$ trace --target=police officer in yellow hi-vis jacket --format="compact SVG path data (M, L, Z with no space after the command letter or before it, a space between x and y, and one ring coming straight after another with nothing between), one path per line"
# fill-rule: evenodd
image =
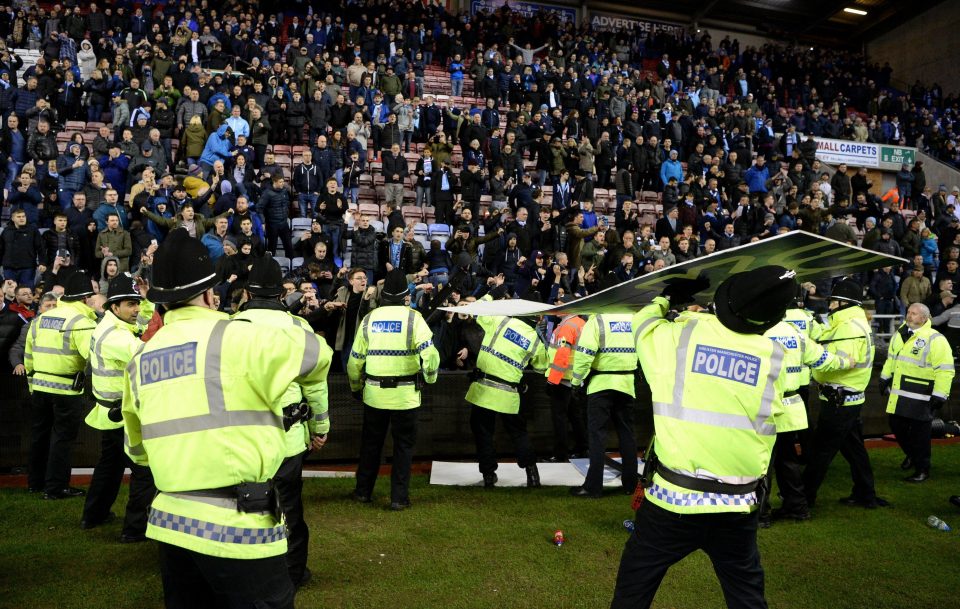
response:
M380 466L381 455L388 428L392 430L393 454L391 481L391 510L400 511L410 507L409 490L410 474L417 429L417 409L421 403L422 383L432 384L436 382L440 356L433 343L432 332L419 312L409 308L409 284L406 276L400 269L388 272L381 290L381 306L366 314L357 330L347 365L347 369L351 390L364 404L360 455L353 498L360 503L370 503Z
M767 266L730 276L718 287L715 297L716 316L703 314L685 315L670 323L665 317L671 304L680 305L706 286L706 280L682 280L670 284L655 301L634 316L639 360L652 389L655 433L654 454L648 454L644 473L645 497L636 514L635 528L623 551L612 607L618 609L649 607L668 568L699 548L710 557L729 608L765 609L764 581L756 537L761 490L776 435L775 421L782 409L784 351L780 344L762 335L781 320L797 289L793 272L781 267Z
M849 462L853 486L851 495L840 500L843 504L871 509L889 505L887 501L876 495L873 472L868 454L863 444L861 411L865 401L865 390L872 374L875 350L870 324L862 307L863 287L853 279L843 279L834 286L828 299L829 313L829 326L822 332L819 341L829 352L853 359L853 365L848 369L828 371L816 370L812 374L819 387L820 411L803 477L808 506L813 507L820 487L835 456L839 452Z
M281 507L284 513L287 530L287 562L291 580L298 589L311 579L311 572L307 567L309 530L303 514L302 490L303 486L302 472L305 459L310 450L318 450L325 444L330 427L328 411L328 387L326 382L302 386L294 382L289 385L279 403L283 407L305 402L311 406L311 414L303 420L292 424L287 432L286 457L274 477ZM240 308L234 319L268 327L288 328L292 326L313 334L307 320L292 315L279 300L283 290L283 273L278 263L271 256L256 258L252 265ZM329 368L332 352L326 342L320 340L319 366Z
M90 350L90 337L96 326L96 313L92 307L95 294L91 280L84 271L75 271L65 279L64 293L56 307L37 317L31 325L25 343L24 363L33 400L32 417L32 441L29 461L28 488L31 492L43 492L43 499L58 499L82 496L84 491L69 486L70 472L70 453L82 419L82 396L84 388L84 374Z
M286 566L286 531L272 480L287 453L286 429L310 413L302 408L282 406L282 399L292 382L308 389L326 381L327 364L321 360L321 339L293 325L285 328L235 321L213 309L216 274L206 248L183 229L172 230L155 255L152 284L146 296L151 301L165 306L164 325L133 359L125 371L123 407L126 452L137 464L150 466L158 490L148 518L147 537L160 542L160 568L167 608L227 607L293 608L294 588Z
M494 442L494 433L498 416L514 444L518 466L526 471L528 487L535 488L541 485L535 455L527 433L526 420L519 413L521 392L526 390L523 381L523 372L529 365L538 370L543 370L548 366L547 353L543 342L531 324L535 318L515 318L499 316L478 316L475 321L484 331L476 368L471 377L472 381L465 398L471 406L470 423L477 449L479 465L485 487L493 487L498 479L496 472L498 466ZM495 278L495 286L484 300L501 298L504 293L502 275Z
M104 315L91 337L91 381L95 405L85 419L87 424L101 431L101 452L86 499L81 522L81 529L90 529L113 518L110 508L116 500L126 466L131 469L130 489L120 541L126 543L145 541L149 505L156 493L150 469L132 462L123 451L123 426L121 410L125 368L144 343L139 338L152 317L154 310L153 304L142 297L147 285L125 273L112 279L109 283Z
M806 520L810 518L802 481L802 469L796 449L798 432L808 428L806 405L800 390L805 383L809 383L810 368L825 371L849 368L852 364L852 360L837 355L826 350L809 336L801 327L808 327L806 323L798 324L787 320L797 320L800 316L797 311L788 311L785 319L768 330L765 336L780 343L785 352L784 359L785 392L782 399L783 410L775 420L777 436L771 465L776 474L778 491L783 503L771 514L761 512L761 526L769 526L770 519L791 518L795 520ZM765 505L761 509L768 510L769 506Z
M889 415L890 425L906 457L901 466L904 470L914 467L915 473L904 480L914 483L923 482L929 478L931 455L931 424L936 412L946 404L955 371L953 355L948 339L931 327L929 308L916 302L907 309L905 320L893 337L880 378L881 393L888 396L886 411Z
M633 406L637 366L636 339L631 314L612 313L592 315L585 325L575 348L572 379L574 386L586 385L589 449L590 465L583 485L570 490L572 496L598 498L602 495L604 462L608 423L612 422L618 437L622 463L621 482L626 493L634 493L637 482L637 446L633 428L634 423Z

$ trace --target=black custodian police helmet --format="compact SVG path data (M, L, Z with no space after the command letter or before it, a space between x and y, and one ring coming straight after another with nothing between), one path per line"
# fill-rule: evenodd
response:
M143 300L143 295L139 293L139 289L133 277L128 273L123 273L109 280L106 304L118 303L127 300L135 300L139 301Z
M787 309L794 300L797 290L796 273L781 266L770 265L730 276L718 287L714 299L715 308L717 317L726 328L741 334L762 334L782 320Z
M254 261L248 277L247 289L252 295L263 297L278 297L283 291L282 283L283 277L283 273L279 264L276 260L269 256L261 256Z
M829 299L856 306L862 306L863 302L863 288L859 282L846 278L836 284L833 288Z
M64 293L61 299L67 302L80 300L86 297L94 295L94 291L92 285L89 275L83 270L74 270L66 279L64 283Z
M381 299L388 304L403 304L405 298L408 294L408 282L405 274L398 268L387 273L381 291Z
M216 285L216 273L207 249L200 241L190 236L186 229L181 228L171 231L154 255L153 280L147 296L153 303L168 304L186 302Z

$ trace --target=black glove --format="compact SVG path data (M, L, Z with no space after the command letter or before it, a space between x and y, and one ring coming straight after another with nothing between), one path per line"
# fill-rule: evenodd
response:
M945 398L940 397L936 396L932 396L929 403L932 410L937 411L944 407L947 401Z
M350 392L354 399L360 402L363 402L363 391L362 389L360 390Z
M118 423L123 421L121 409L119 406L114 408L109 408L107 415L109 420L113 422Z
M688 279L680 277L668 279L667 284L660 295L669 299L672 305L680 305L689 303L694 301L694 295L710 287L710 280L702 273L695 279Z
M892 377L887 379L881 378L879 380L879 391L881 395L885 397L890 395L892 384Z
M841 391L834 386L826 385L820 385L819 390L820 395L826 400L829 405L838 408L844 405L844 397Z

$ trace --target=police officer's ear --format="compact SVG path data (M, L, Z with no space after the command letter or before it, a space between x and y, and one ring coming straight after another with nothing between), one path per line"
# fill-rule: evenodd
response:
M204 305L208 308L213 310L217 310L218 308L214 292L212 288L208 288L202 295Z

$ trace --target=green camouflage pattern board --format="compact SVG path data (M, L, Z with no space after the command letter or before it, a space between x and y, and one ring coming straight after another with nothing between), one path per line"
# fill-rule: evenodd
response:
M819 280L909 263L904 259L883 254L802 231L795 231L715 253L662 269L603 290L589 296L558 306L516 299L473 303L462 307L444 308L461 314L518 316L546 314L556 315L628 312L637 310L659 295L670 282L679 278L695 279L702 274L710 280L710 288L697 295L697 302L703 304L711 301L715 289L729 275L767 265L778 265L796 271L798 282Z

